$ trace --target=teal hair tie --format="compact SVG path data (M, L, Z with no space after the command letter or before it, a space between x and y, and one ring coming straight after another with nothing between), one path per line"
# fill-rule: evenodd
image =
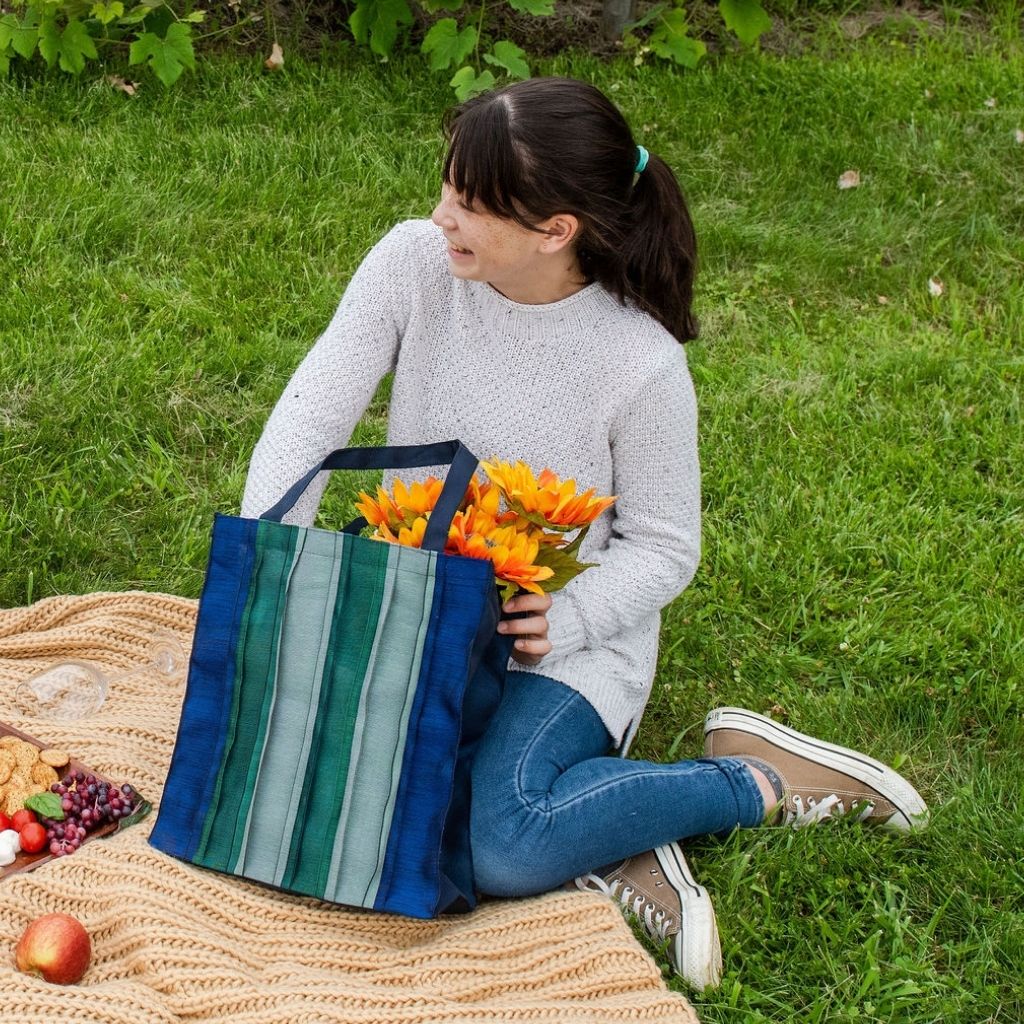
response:
M633 174L639 175L644 171L648 163L650 152L644 147L639 145L636 147L637 153L637 159Z

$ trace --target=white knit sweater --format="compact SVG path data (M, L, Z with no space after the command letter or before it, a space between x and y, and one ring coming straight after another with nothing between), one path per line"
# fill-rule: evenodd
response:
M552 652L532 669L510 660L510 670L540 672L577 690L595 707L616 743L631 736L647 702L656 668L660 611L688 585L699 561L700 501L695 398L683 347L654 319L631 306L623 307L601 285L591 284L563 301L529 306L509 300L487 284L452 277L442 232L429 221L407 221L396 226L372 249L354 275L330 323L287 384L252 455L241 514L255 518L270 508L293 482L331 450L346 445L385 373L394 372L388 427L388 445L413 444L459 439L479 458L523 459L537 471L544 467L619 500L592 525L580 551L583 561L598 562L554 595L548 618ZM328 474L320 475L284 521L312 524ZM384 474L386 487L397 474L406 480L443 475L444 466Z

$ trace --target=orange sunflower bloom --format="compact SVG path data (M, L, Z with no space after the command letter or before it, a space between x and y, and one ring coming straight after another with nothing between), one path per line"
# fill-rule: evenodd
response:
M366 519L368 524L376 528L385 525L393 530L399 528L404 522L401 511L396 507L389 494L378 486L376 499L362 491L358 492L360 500L355 503L356 510Z
M613 504L617 496L597 498L593 487L578 495L575 480L571 479L564 482L552 471L546 467L537 477L528 465L520 460L514 465L497 460L479 463L490 479L502 490L510 506L528 517L540 517L550 526L565 531L590 525L600 514Z
M370 537L370 539L400 544L417 548L421 547L427 524L427 517L418 517L408 526L403 525L398 528L397 534L385 523L381 523Z

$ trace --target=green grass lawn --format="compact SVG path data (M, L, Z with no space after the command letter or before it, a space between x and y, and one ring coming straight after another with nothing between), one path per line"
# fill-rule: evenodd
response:
M661 759L698 753L702 714L716 703L741 703L840 742L860 744L908 774L936 810L930 830L910 838L873 835L845 823L797 833L769 829L691 845L692 862L718 908L727 971L722 989L694 1001L705 1021L1020 1021L1024 1016L1024 772L1022 768L1024 537L1024 144L1024 59L1018 43L939 35L916 44L875 37L790 58L734 57L691 74L563 56L543 69L590 79L612 92L648 147L675 165L692 203L703 254L698 297L704 335L688 348L700 402L706 518L703 564L694 584L666 610L659 673L635 753ZM237 512L250 452L285 381L327 321L360 256L396 219L429 214L437 191L438 125L447 86L420 76L419 63L376 65L344 48L316 66L291 59L283 75L262 74L259 60L214 59L169 92L150 86L132 100L94 80L11 78L0 90L0 606L21 605L52 594L138 588L199 595L213 511ZM387 380L355 434L354 444L384 441ZM339 523L360 478L332 483L322 520ZM859 169L860 187L838 191L840 173Z

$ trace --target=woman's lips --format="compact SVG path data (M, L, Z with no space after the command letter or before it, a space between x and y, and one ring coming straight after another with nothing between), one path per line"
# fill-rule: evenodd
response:
M464 258L472 255L472 251L464 249L455 245L454 243L449 242L448 245L450 255L454 258Z

